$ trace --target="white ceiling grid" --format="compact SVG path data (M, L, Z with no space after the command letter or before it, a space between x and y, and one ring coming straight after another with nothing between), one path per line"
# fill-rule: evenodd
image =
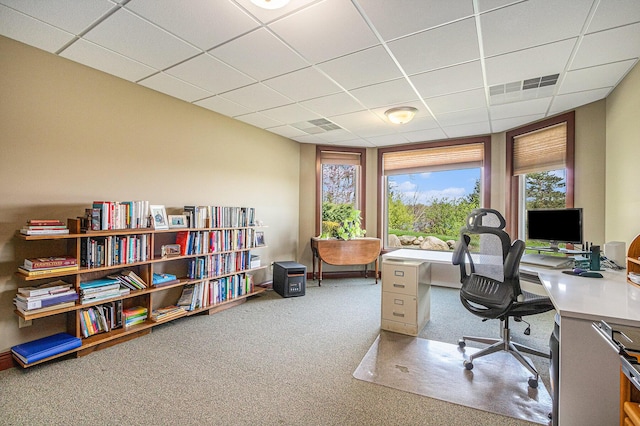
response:
M301 142L366 147L386 146L500 132L607 97L637 62L640 55L640 0L293 0L281 10L264 10L245 0L0 0L0 34L152 89ZM556 85L492 96L488 88L556 74L560 74ZM405 125L392 125L384 116L385 109L406 105L418 108L417 118ZM318 119L328 120L341 128L327 131L306 123Z

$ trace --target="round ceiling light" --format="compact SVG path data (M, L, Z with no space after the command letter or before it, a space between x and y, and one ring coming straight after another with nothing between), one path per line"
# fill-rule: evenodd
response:
M262 8L272 10L281 8L285 6L289 3L289 0L251 0L252 3Z
M405 124L412 120L418 110L413 107L402 107L392 108L386 111L385 110L385 114L390 121L395 124Z

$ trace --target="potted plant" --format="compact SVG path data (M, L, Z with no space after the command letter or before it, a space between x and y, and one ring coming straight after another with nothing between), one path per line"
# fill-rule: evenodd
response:
M361 228L361 212L350 205L346 204L337 205L332 203L323 203L323 211L322 230L320 238L335 238L344 240L348 240L364 236L366 231Z

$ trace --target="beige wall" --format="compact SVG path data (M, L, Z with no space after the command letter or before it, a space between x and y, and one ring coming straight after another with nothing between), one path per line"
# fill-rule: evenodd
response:
M606 100L606 139L607 143L606 156L606 222L605 233L607 241L624 241L628 250L630 242L640 233L640 191L638 187L640 180L640 65L636 65Z
M50 246L17 240L13 234L30 218L64 218L80 216L93 200L118 200L145 199L154 204L164 204L169 212L180 212L185 204L199 204L255 207L258 218L268 225L265 231L268 248L258 250L264 265L276 260L295 259L298 241L300 162L300 145L290 140L25 45L0 37L0 174L0 353L13 345L49 334L57 327L62 328L62 316L33 321L33 326L19 329L12 302L17 287L25 284L12 276L26 255L52 255ZM257 277L258 281L271 279L268 268Z

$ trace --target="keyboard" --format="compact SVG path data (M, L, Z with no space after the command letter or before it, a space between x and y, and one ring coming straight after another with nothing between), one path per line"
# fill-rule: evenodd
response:
M556 269L572 267L574 266L574 259L565 257L545 255L543 254L524 254L521 259L521 263L524 263L532 265L539 266Z

